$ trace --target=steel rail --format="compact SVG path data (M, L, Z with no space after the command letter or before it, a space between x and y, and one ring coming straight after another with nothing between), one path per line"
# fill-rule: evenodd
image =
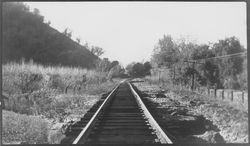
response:
M112 90L112 91L104 101L95 113L87 124L82 130L78 136L73 142L73 144L77 144L79 141L80 140L84 143L86 139L90 132L89 132L97 120L98 116L104 108L108 103L110 100L113 94L117 89L119 87L120 83ZM124 82L123 80L122 82Z
M160 135L157 135L161 142L161 143L165 143L172 144L172 142L161 128L150 113L144 104L140 97L133 88L131 84L131 83L128 82L128 83L133 94L139 106L142 108L143 112L148 119L149 122L153 129L157 131L156 132Z

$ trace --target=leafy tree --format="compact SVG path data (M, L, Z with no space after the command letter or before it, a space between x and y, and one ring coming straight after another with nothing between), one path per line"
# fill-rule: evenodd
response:
M115 66L120 64L119 61L115 60L116 61L112 61L108 68L108 70L109 70Z
M216 86L221 89L222 85L219 79L219 71L218 67L214 61L208 60L204 60L206 61L201 61L197 63L203 63L201 64L196 64L198 67L195 72L196 79L200 85L206 86ZM192 50L191 55L190 54L192 60L203 59L210 58L215 56L214 52L211 49L210 50L208 45L196 45L196 47Z
M111 68L108 75L108 79L111 80L115 77L119 77L123 75L125 71L124 68L122 68L119 64Z
M159 66L165 66L169 68L176 62L178 61L178 55L179 51L175 43L170 35L165 36L165 34L162 39L161 38L153 51L152 60L154 62Z
M105 58L97 60L96 67L97 70L103 72L108 72L112 67L111 68L111 63L108 58Z
M33 13L36 15L40 15L40 10L36 8L35 7Z
M132 74L131 75L135 77L140 77L144 76L144 67L142 63L137 63L133 65L132 70Z
M238 87L240 85L238 84L237 83L237 77L235 77L243 71L243 58L239 56L237 57L225 58L221 59L217 59L215 60L219 67L219 77L226 88L229 88L236 87L233 85L230 87L229 86L226 82L228 81L232 83L232 84L237 84ZM220 56L232 54L242 52L244 51L243 47L240 44L239 40L234 37L230 37L223 40L219 40L219 42L214 44L212 48L213 51L216 56Z
M202 74L205 79L206 80L203 80L199 83L202 85L212 86L216 86L217 88L221 88L222 85L219 79L219 70L217 65L211 61L206 61L200 68L203 72Z
M72 37L72 31L69 31L68 28L66 28L63 33L64 35L70 38Z
M78 36L76 39L76 40L79 45L81 41L81 40Z
M132 75L132 72L133 66L137 63L133 62L129 64L128 64L125 69L126 69L127 74Z
M92 53L99 57L104 54L104 50L100 47L94 46L92 46L91 51Z
M242 73L241 73L238 75L237 76L238 79L237 79L240 84L242 90L248 90L248 80L247 73L248 75L247 61L247 57L248 56L244 57L243 65L243 69Z
M246 67L243 68L243 62L244 58L241 56L239 56L228 58L227 57L223 58L212 59L206 60L208 58L233 54L245 51L245 50L240 44L239 40L234 37L226 38L223 40L219 40L218 42L211 45L211 44L207 45L205 44L201 45L191 42L187 42L184 38L180 41L175 41L168 35L159 40L155 48L151 59L151 63L154 69L153 70L157 71L157 68L167 67L169 71L169 75L174 84L175 83L186 85L190 84L192 78L194 73L195 79L195 83L201 86L212 86L218 88L242 89L246 87L246 84L241 84L247 82ZM192 64L189 60L199 60L198 64L195 63L194 69ZM133 73L133 68L131 72Z
M150 75L150 71L152 67L150 63L151 62L146 62L143 64L144 70L144 75Z

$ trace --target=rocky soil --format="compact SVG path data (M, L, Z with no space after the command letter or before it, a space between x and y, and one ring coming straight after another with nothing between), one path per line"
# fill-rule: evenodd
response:
M134 84L139 91L144 101L153 111L155 113L163 119L158 122L161 126L169 136L175 143L248 143L248 115L247 111L237 109L229 105L222 105L213 101L208 100L204 100L204 98L199 98L200 95L188 91L182 92L177 93L169 90L164 90L164 88L156 85L152 85L146 82L136 82L132 84Z

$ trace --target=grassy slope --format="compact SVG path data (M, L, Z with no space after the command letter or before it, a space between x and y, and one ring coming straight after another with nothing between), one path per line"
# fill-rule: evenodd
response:
M60 139L63 135L60 132L60 127L64 123L70 120L75 120L83 116L90 107L100 98L100 94L108 92L115 86L118 81L110 82L106 80L106 73L78 68L62 67L55 67L38 65L31 62L27 63L21 62L23 63L11 63L3 65L3 91L9 96L9 100L6 103L6 109L16 112L16 113L5 111L4 114L3 121L5 125L3 140L8 143L9 142L20 141L30 143L40 142L43 143L47 142L52 143L59 143ZM28 121L32 122L31 117L21 115L24 114L35 115L49 119L51 126L45 126L44 130L48 133L46 141L42 136L33 140L32 136L37 135L36 131L44 125L34 125L33 123L29 124L34 130L33 134L20 135L20 132L12 132L15 131L19 131L18 126L21 126ZM73 89L74 85L78 85L82 87L82 89L74 92ZM70 86L68 93L64 93L65 86ZM84 74L87 77L86 82L81 81ZM21 121L11 121L14 119L18 118L21 117ZM60 126L51 131L51 128L59 124ZM23 126L28 129L28 125ZM16 125L12 128L11 124Z

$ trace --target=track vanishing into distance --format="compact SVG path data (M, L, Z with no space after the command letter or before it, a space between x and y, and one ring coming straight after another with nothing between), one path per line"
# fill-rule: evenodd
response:
M84 144L89 145L98 144L117 144L121 145L134 144L154 144L156 145L166 143L172 143L172 142L159 126L148 110L139 96L133 88L133 86L128 82L122 82L116 87L112 91L108 96L103 96L84 116L81 120L69 127L66 133L66 138L60 143L77 144Z

